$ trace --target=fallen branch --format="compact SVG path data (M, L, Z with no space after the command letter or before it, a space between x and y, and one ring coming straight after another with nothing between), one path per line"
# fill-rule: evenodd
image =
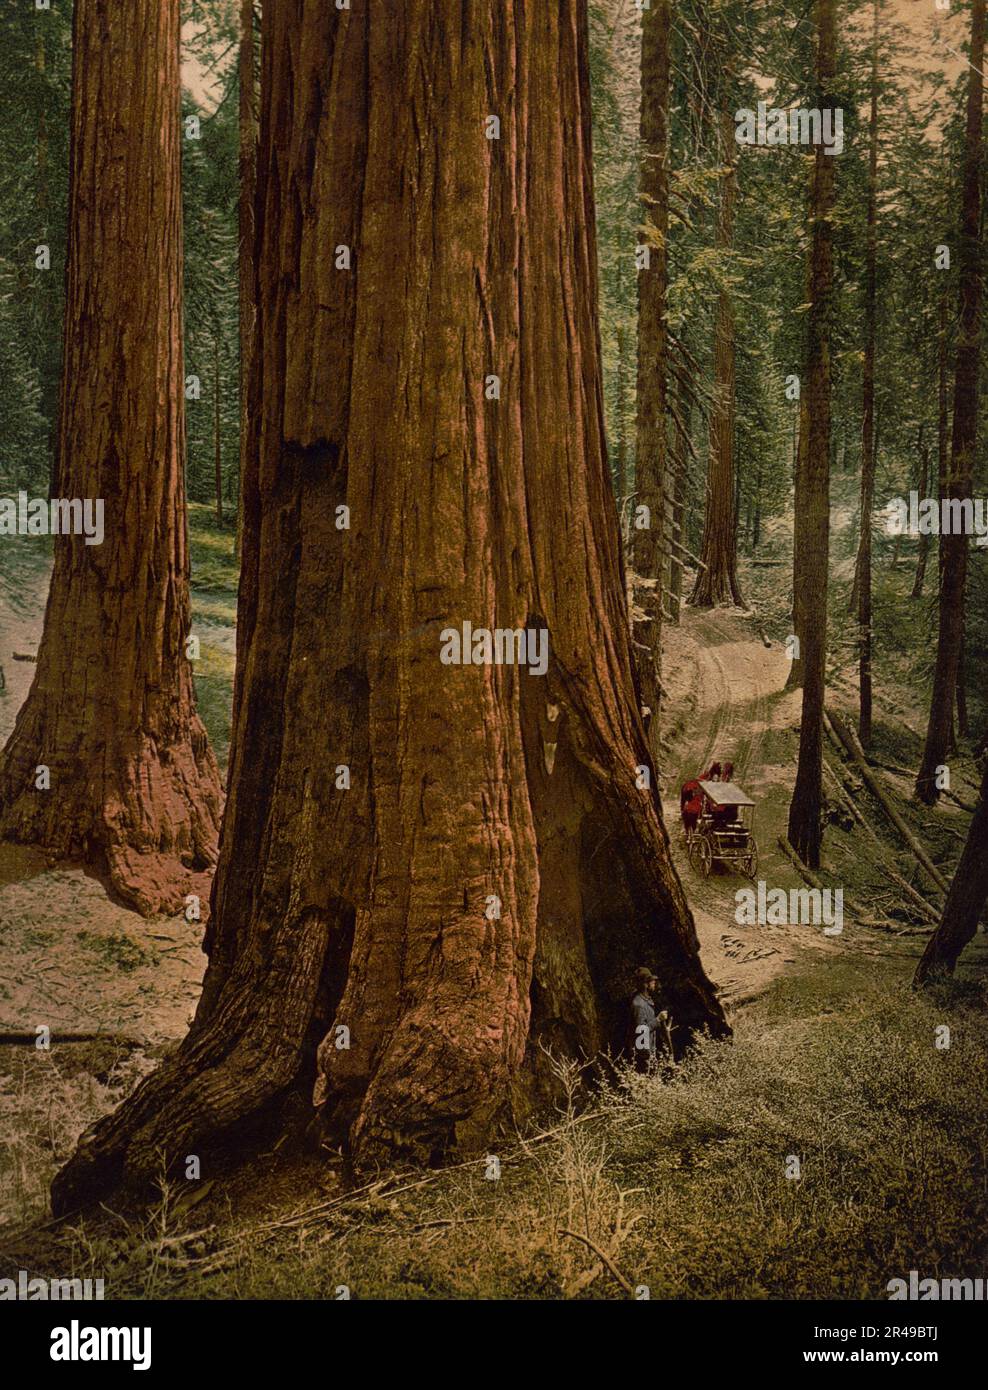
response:
M630 1297L634 1297L635 1291L634 1287L618 1269L607 1255L590 1238L565 1228L560 1228L558 1234L575 1239L586 1245L596 1256Z
M669 543L683 553L687 558L700 567L705 570L708 568L704 562L695 555L686 547L676 540L670 537Z
M931 925L927 927L906 927L902 924L888 919L866 918L860 918L859 925L875 929L886 931L890 934L897 936L929 936L935 928Z
M109 1042L118 1045L133 1048L139 1048L147 1045L147 1040L139 1037L102 1032L64 1032L52 1031L49 1041L52 1046L61 1043ZM38 1039L38 1032L0 1032L0 1045L24 1045L36 1046Z
M854 819L865 831L874 842L882 854L882 870L903 889L911 901L932 924L939 924L939 913L932 908L917 890L888 863L884 855L884 847L876 832L859 810L853 799L847 791L837 773L824 758L823 763L824 769L830 776L838 792ZM840 746L828 718L824 715L825 728L835 747Z
M823 882L800 858L786 836L781 835L777 838L779 846L796 869L798 873L809 886L822 892L827 890ZM844 904L844 911L847 916L856 922L860 922L860 911L849 901L845 899ZM824 935L830 935L829 929L825 929Z
M844 748L856 766L865 784L882 807L908 847L931 880L945 895L950 886L891 802L869 767L861 745L852 730L845 728L836 715L831 715L828 720Z
M778 844L804 881L810 886L822 891L826 885L804 863L798 855L786 836L780 835L778 839Z
M433 1170L426 1176L403 1182L403 1175L399 1174L371 1181L328 1200L297 1211L285 1218L248 1228L231 1239L229 1246L264 1239L281 1231L307 1226L314 1220L320 1220L334 1211L346 1206L358 1207L379 1197L393 1197L431 1184L456 1171L486 1164L487 1154ZM507 1155L514 1151L527 1152L528 1147L545 1141L561 1133L572 1125L578 1125L604 1118L606 1111L592 1110L558 1126L526 1138L520 1137L505 1150Z
M898 775L904 776L914 781L917 775L916 769L905 768L900 765L885 762L869 756L868 761L871 766ZM940 789L942 795L952 800L965 811L973 814L976 808L974 804L965 801L947 788Z

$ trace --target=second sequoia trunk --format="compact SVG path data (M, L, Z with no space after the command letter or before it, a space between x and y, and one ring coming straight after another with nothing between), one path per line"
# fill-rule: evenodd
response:
M245 482L245 527L230 790L208 944L211 960L195 1025L175 1056L84 1141L52 1194L57 1210L122 1178L138 1179L232 1125L316 1071L325 1118L363 1166L401 1153L422 1159L481 1143L497 1113L524 1111L546 1047L589 1057L616 1038L634 965L653 963L667 989L679 1046L698 1030L728 1031L700 962L695 927L672 863L642 722L627 629L619 532L606 470L597 328L585 6L471 5L412 0L382 16L291 1L264 8L258 202L260 443ZM478 631L521 630L548 644L546 672L488 660ZM351 247L351 270L338 270L326 247ZM453 637L467 622L475 635L453 663Z
M79 535L54 540L54 568L35 678L0 762L0 836L64 855L79 854L107 869L113 886L126 901L146 914L178 909L187 893L207 890L199 875L215 862L221 791L218 770L197 712L186 642L190 627L184 474L185 444L182 349L179 51L179 0L137 0L122 6L77 0L74 15L70 192L63 375L55 492L63 498L102 499L105 521L104 543L88 546ZM50 788L37 790L37 767L49 768Z

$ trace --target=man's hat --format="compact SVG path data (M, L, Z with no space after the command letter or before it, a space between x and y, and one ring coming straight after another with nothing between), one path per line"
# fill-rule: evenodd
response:
M634 975L636 986L642 987L648 984L653 980L658 982L658 978L653 970L643 966L636 968Z

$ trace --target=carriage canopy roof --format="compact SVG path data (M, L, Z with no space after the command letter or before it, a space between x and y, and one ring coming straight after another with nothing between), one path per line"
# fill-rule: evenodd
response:
M719 806L735 805L740 806L754 806L754 801L740 788L732 782L724 782L700 780L699 786L712 803Z

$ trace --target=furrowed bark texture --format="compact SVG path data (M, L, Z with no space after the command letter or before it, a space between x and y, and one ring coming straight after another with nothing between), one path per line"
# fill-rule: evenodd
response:
M65 335L56 496L104 501L105 542L88 547L80 536L56 538L54 570L34 681L0 761L0 836L106 864L112 885L127 902L145 914L177 909L188 892L206 891L199 873L215 863L221 792L217 766L197 713L185 641L190 629L184 473L178 0L136 0L124 7L77 0L74 19L73 94ZM50 790L36 790L37 766L50 768Z
M641 590L640 607L646 618L637 625L636 638L641 644L639 661L643 701L649 712L650 743L655 752L658 748L661 683L661 634L668 569L667 520L668 456L666 421L668 378L668 337L666 321L668 276L670 44L671 0L658 0L642 14L639 196L642 221L649 230L643 242L649 249L650 267L638 271L638 352L637 357L635 506L648 506L650 526L634 530L633 568L644 579L654 581L654 587Z
M697 606L710 607L725 603L744 606L737 575L737 519L734 447L735 435L735 315L730 289L719 289L714 334L714 377L711 413L705 513L701 555L704 567L699 567L690 603ZM734 123L729 112L721 112L718 122L721 158L724 167L718 215L717 247L724 254L733 250L736 185L737 142L734 137Z
M256 199L257 129L254 24L254 0L239 0L238 103L238 308L240 363L240 437L237 536L237 554L241 553L244 508L242 504L243 478L253 451L250 434L256 413L251 407L250 396L256 322L255 205Z
M411 3L340 11L303 0L264 7L258 215L260 443L247 483L231 784L209 934L210 967L194 1027L174 1058L89 1136L55 1187L56 1208L121 1178L133 1180L256 1110L310 1070L318 1039L317 1091L327 1124L343 1133L357 1165L478 1145L505 1107L525 1108L543 1044L588 1057L611 1041L637 960L653 961L668 989L680 1044L696 1029L727 1032L721 1009L699 962L694 925L671 861L654 778L644 791L635 768L650 765L630 654L617 517L606 471L597 326L585 15L577 0L553 6ZM548 627L551 656L544 678L513 665L442 665L439 633L466 620L488 628ZM351 273L336 271L331 249L345 243L355 251ZM500 116L500 140L484 138L488 115ZM485 378L500 376L500 400L486 399ZM349 790L336 786L341 765L350 768ZM336 527L340 506L349 507L349 530Z

